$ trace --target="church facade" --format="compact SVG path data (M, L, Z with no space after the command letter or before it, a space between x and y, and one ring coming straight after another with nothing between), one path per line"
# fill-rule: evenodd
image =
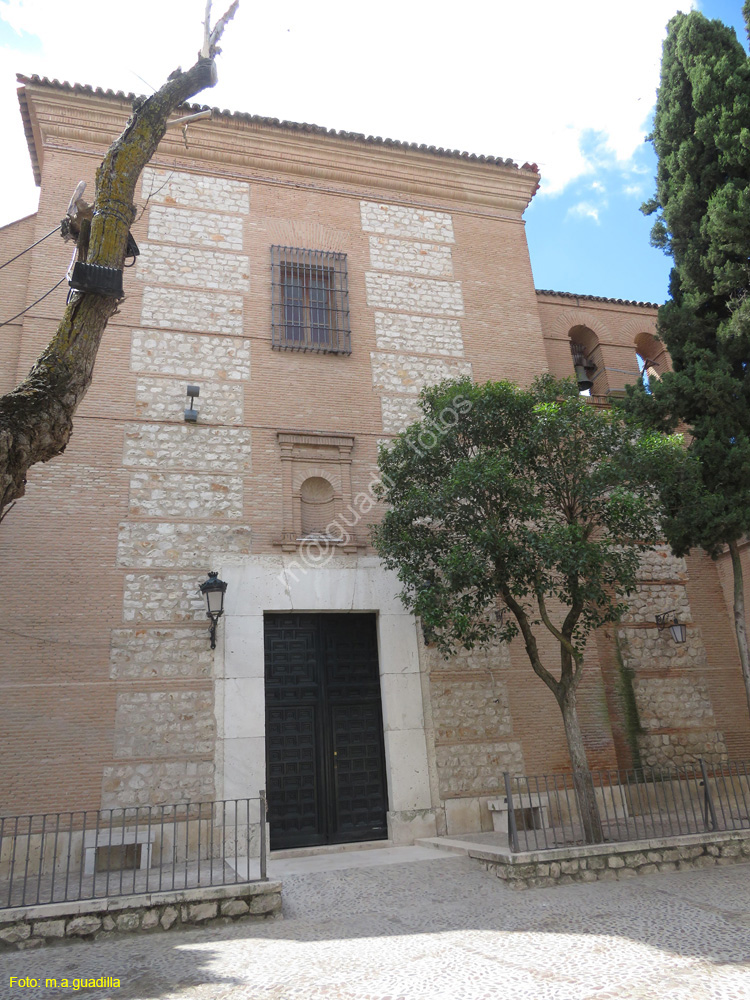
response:
M254 797L269 789L272 849L385 838L406 844L421 836L492 829L486 802L501 789L503 772L537 774L568 769L560 712L549 690L533 675L520 642L440 658L400 603L398 583L369 546L378 448L415 418L420 388L458 374L526 383L542 373L587 375L593 405L606 405L638 376L638 354L655 374L669 363L655 335L655 305L535 290L522 217L540 182L536 167L221 111L209 120L169 132L142 178L135 236L141 252L125 279L125 298L105 334L93 379L65 456L30 471L27 493L0 527L3 616L0 802L4 814ZM628 618L589 641L579 707L591 766L607 768L750 757L750 731L730 611L731 583L724 568L698 553L678 560L664 546L646 558ZM96 166L128 117L131 97L34 78L22 79L19 99L41 197L38 213L0 230L3 261L54 228L80 178L92 193ZM20 382L54 330L64 302L63 287L4 329L0 345L0 392ZM70 249L56 236L0 273L4 312L11 316L37 300L66 270ZM213 650L199 585L212 570L228 585ZM681 646L656 628L655 615L673 609L688 628Z

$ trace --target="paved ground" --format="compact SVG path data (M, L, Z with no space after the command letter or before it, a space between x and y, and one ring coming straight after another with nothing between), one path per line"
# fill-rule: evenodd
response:
M302 873L292 874L294 863L284 862L284 919L261 924L133 937L91 944L87 943L0 956L0 998L84 996L125 1000L462 1000L718 1000L750 1000L750 864L515 893L468 858L416 849L360 852L354 868L343 855L330 862L311 858ZM44 978L118 976L124 985L118 990L9 989L10 975Z

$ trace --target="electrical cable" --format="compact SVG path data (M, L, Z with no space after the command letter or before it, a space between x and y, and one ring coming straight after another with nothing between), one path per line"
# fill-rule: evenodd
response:
M0 328L4 327L26 313L49 295L67 279L67 272L56 284L31 304L14 316L0 324Z
M60 226L59 224L47 234L6 262L0 265L0 270L1 270L16 260L48 238L50 236L59 231Z

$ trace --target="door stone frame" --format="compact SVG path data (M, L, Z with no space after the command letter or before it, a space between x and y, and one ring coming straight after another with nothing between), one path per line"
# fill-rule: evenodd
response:
M238 564L221 565L220 576L228 583L224 617L216 650L217 794L223 798L256 797L266 780L265 715L265 674L263 618L265 612L367 612L376 614L388 797L388 838L395 844L411 844L416 838L436 835L436 812L431 799L416 625L414 617L406 613L398 597L400 587L396 576L374 556L334 557L321 566L306 566L300 556L250 556Z

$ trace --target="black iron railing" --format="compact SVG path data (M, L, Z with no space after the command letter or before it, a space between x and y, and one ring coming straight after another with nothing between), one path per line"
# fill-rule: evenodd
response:
M750 763L729 761L710 764L698 759L694 764L676 767L642 767L625 770L606 770L534 776L504 776L504 795L490 802L496 829L507 829L509 844L512 852L547 850L599 842L616 842L678 837L705 832L750 830Z
M266 796L262 790L258 797L160 806L144 806L0 817L0 909L46 903L103 898L250 882L267 878Z

